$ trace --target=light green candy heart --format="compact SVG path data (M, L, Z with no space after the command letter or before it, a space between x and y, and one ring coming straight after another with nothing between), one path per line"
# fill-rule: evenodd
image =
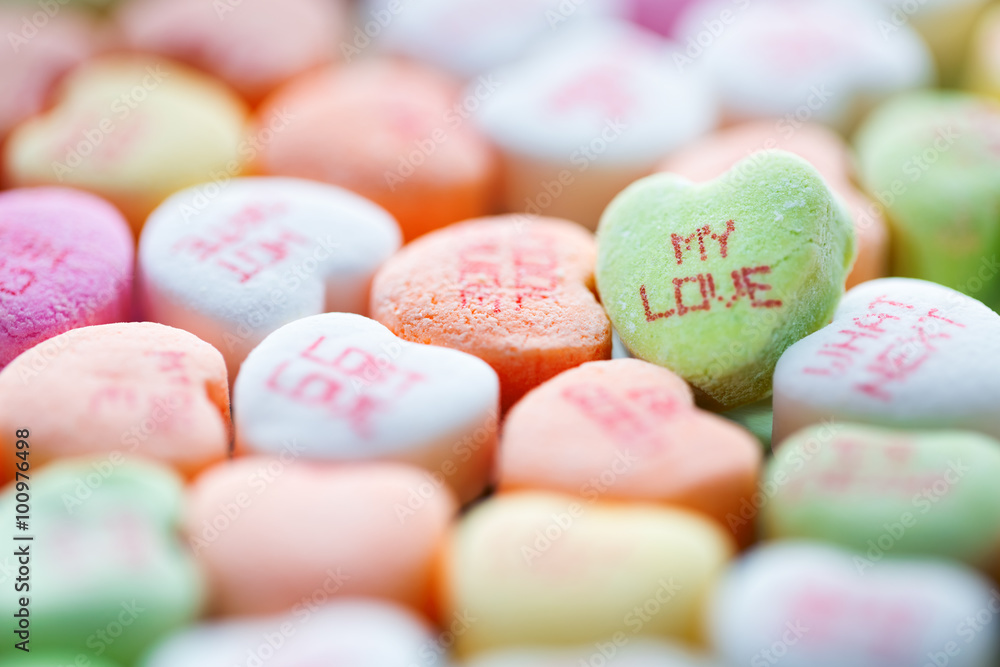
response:
M768 397L775 362L788 346L829 322L855 256L855 237L850 215L811 165L790 153L775 151L751 155L711 183L697 184L667 173L641 179L619 194L605 211L598 229L597 283L602 301L624 344L637 357L672 369L692 385L702 405L727 409Z
M872 563L888 556L918 555L954 558L996 573L1000 534L1000 442L981 434L961 431L907 432L860 425L834 424L832 434L828 425L806 428L784 442L766 468L762 487L769 497L761 512L761 530L768 537L814 539L834 543L856 550Z
M27 492L9 483L0 497L0 513L16 536L33 536L33 541L8 541L7 554L27 544L30 553L28 590L16 591L12 573L0 599L0 616L13 620L22 595L29 599L31 654L82 655L93 663L100 659L130 665L155 641L195 619L203 605L204 587L201 573L176 532L182 505L182 483L175 473L160 465L126 460L120 456L59 461L29 473ZM30 494L28 531L14 530L18 492ZM24 654L13 646L23 638L10 635L0 646L0 663ZM17 555L0 562L13 572L20 566Z
M857 134L856 141L862 185L885 207L893 236L893 275L919 278L945 285L973 296L995 309L1000 308L1000 283L998 279L1000 247L1000 104L968 94L936 91L912 94L894 99L872 113Z
M37 655L30 653L23 656L7 657L0 663L0 667L118 667L112 663L103 660L90 657L84 653L70 654L43 654Z

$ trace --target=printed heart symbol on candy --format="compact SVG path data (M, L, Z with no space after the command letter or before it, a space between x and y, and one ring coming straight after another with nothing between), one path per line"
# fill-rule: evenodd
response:
M498 431L499 379L490 366L475 356L452 349L403 341L377 322L354 314L332 313L303 318L277 330L252 351L241 368L234 387L234 407L237 450L276 455L294 447L293 455L329 461L389 460L412 463L428 470L428 484L450 484L463 502L481 494L488 480Z
M814 168L796 156L780 151L749 157L715 180L701 185L667 173L641 179L622 192L605 211L598 230L597 284L603 303L624 344L634 356L670 368L691 384L699 401L709 407L731 408L767 397L771 388L771 375L779 357L788 346L830 321L855 255L855 237L850 216Z
M774 444L806 426L826 420L848 421L912 429L969 429L1000 438L1000 335L1000 317L982 303L949 288L929 282L905 278L887 278L860 284L845 295L831 324L790 347L781 358L774 373Z
M874 563L861 554L809 542L784 542L757 549L735 566L718 583L707 606L707 634L714 651L728 665L770 665L779 662L782 667L912 667L935 665L953 667L982 667L995 664L1000 632L995 618L1000 596L988 580L963 566L945 560L885 559Z

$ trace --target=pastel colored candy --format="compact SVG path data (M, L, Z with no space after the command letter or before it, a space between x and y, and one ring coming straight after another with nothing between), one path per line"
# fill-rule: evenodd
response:
M1000 99L1000 7L993 7L984 14L978 23L974 33L968 58L968 63L964 78L966 86L973 91Z
M856 286L842 300L830 325L787 349L774 372L774 440L777 444L800 428L826 420L856 422L911 429L948 429L977 430L1000 440L1000 415L995 408L1000 392L1000 338L1000 317L978 301L939 285L910 279L886 278Z
M621 13L620 0L593 0L571 4L558 0L425 0L411 4L395 3L391 0L364 0L352 38L342 49L345 59L349 61L365 52L370 43L380 51L410 57L467 79L516 59L533 46L546 40L553 31L584 20L608 17Z
M771 375L779 356L791 344L827 323L843 290L844 282L854 259L855 241L851 219L816 170L802 159L781 151L746 158L713 182L697 184L667 173L644 178L623 191L606 210L598 230L597 282L602 302L624 343L635 356L673 370L693 386L696 397L707 405L729 409L767 397L771 389Z
M491 477L498 428L499 382L496 373L484 361L461 351L400 340L378 322L353 314L331 313L301 319L278 329L251 353L241 370L233 391L237 450L277 456L290 439L295 441L304 458L329 461L392 460L419 465L432 473L428 478L448 482L464 502L481 494Z
M90 56L101 47L94 22L84 13L63 7L52 16L47 16L41 30L32 19L40 7L33 3L3 3L0 7L0 34L4 35L10 48L0 49L0 88L6 92L0 100L0 138L4 138L15 125L42 109L52 86L61 75Z
M865 558L832 547L804 542L786 542L758 549L730 569L714 592L708 613L708 630L715 650L727 664L769 665L779 663L785 667L898 667L905 665L947 664L951 667L985 667L994 663L998 642L997 624L988 621L1000 610L1000 599L987 580L949 561L921 560L887 560L862 567L858 564Z
M462 517L443 550L439 603L443 616L464 611L478 620L456 638L455 651L460 657L490 650L523 646L570 646L615 640L620 632L630 639L667 638L694 645L698 640L698 614L707 592L733 551L732 541L715 522L683 510L639 503L627 505L585 503L573 497L548 493L527 492L490 498Z
M370 283L376 270L402 243L398 225L387 212L360 196L332 186L297 179L277 178L238 178L217 192L210 191L212 184L197 186L173 195L152 213L140 237L139 256L143 309L147 318L191 331L223 352L233 381L245 356L273 330L302 317L328 311L367 312Z
M763 0L757 1L707 0L691 6L682 19L676 37L686 48L676 59L677 67L688 72L703 71L716 86L726 118L733 121L780 116L793 129L808 119L826 124L844 132L849 132L872 105L902 91L931 85L935 78L935 65L927 46L915 30L903 22L888 35L879 27L886 17L884 12L861 3L838 0Z
M762 509L761 520L764 535L777 539L813 539L837 544L864 554L874 562L888 556L920 555L955 559L992 572L1000 571L1000 489L995 482L1000 474L1000 442L980 434L960 431L910 432L847 424L835 424L832 437L824 437L824 427L808 427L785 441L768 465L762 486L776 490Z
M229 619L205 623L186 629L167 639L150 652L142 662L142 667L211 667L252 663L253 659L277 667L291 667L308 664L349 664L353 667L444 667L443 651L435 636L425 622L406 610L391 604L361 599L345 599L331 602L310 602L297 606L293 612L267 618Z
M718 177L742 159L752 154L778 149L794 153L812 164L820 173L831 189L841 197L853 216L858 249L857 258L847 280L847 288L862 282L885 276L888 272L889 244L887 224L882 208L866 196L853 182L853 156L844 140L831 130L819 124L807 123L794 127L783 121L752 121L723 129L694 142L675 152L660 166L660 170L674 173L694 181L706 181Z
M131 310L134 246L128 225L119 212L98 197L74 190L57 188L40 188L8 191L0 195L0 368L34 345L75 327L129 320Z
M750 434L730 422L695 408L690 388L671 371L636 359L591 362L562 373L528 393L510 412L505 421L498 461L498 489L502 492L520 489L550 490L580 496L587 500L607 499L658 502L680 506L711 516L724 524L728 513L738 512L741 500L755 493L761 462L761 448ZM743 531L735 537L744 544L752 537L751 531Z
M84 327L66 332L26 351L0 372L0 450L5 454L0 462L0 475L5 482L14 478L15 430L29 426L32 431L32 467L68 456L100 454L117 463L137 456L166 463L187 477L227 456L230 439L229 395L223 359L215 349L187 332L153 323L126 323Z
M18 566L27 565L28 572L17 591L11 574L9 594L0 597L0 610L7 619L15 619L28 598L28 636L18 636L12 631L20 621L10 621L7 640L0 644L0 659L5 666L9 657L26 655L14 646L24 639L30 655L74 656L64 665L72 665L81 653L96 665L108 660L128 666L161 637L193 621L200 612L204 597L203 579L186 547L175 536L183 499L181 480L165 467L148 463L100 458L65 459L43 467L36 457L34 425L26 439L30 446L16 451L27 453L28 479L6 485L0 500L0 507L13 526L20 494L29 494L27 529L14 531L14 538L9 547ZM14 450L5 450L5 457L14 458Z
M88 658L85 654L48 653L41 655L33 655L25 654L21 656L11 656L4 659L4 667L74 667L74 662L81 656L88 661L89 667L118 667L103 659Z
M346 30L347 17L346 4L341 1L313 0L241 0L238 4L205 2L201 0L134 0L123 5L115 18L131 48L177 59L209 72L225 81L251 102L256 102L291 77L312 67L330 63L339 56L337 44Z
M387 262L377 274L372 289L371 316L404 340L455 348L474 355L489 363L500 377L502 410L506 410L530 389L565 370L585 362L611 358L611 329L606 315L592 292L595 249L593 236L575 224L561 219L500 216L465 222L437 232L407 246Z
M673 36L677 28L677 24L686 8L699 2L701 0L629 0L625 3L630 9L630 17L638 24L666 36Z
M447 487L434 488L419 469L400 464L378 463L341 466L299 462L303 450L291 439L278 457L245 457L215 467L197 479L191 490L184 532L210 583L209 610L219 615L261 614L300 610L312 602L313 596L372 597L401 603L421 612L430 606L432 565L457 505Z
M723 413L719 415L744 427L759 441L766 452L771 450L773 422L773 409L771 399L765 399L754 403L748 404Z
M459 83L435 71L403 62L373 59L300 76L281 89L265 103L257 115L257 127L280 126L261 146L255 167L265 174L300 177L331 183L355 191L384 207L398 220L407 240L448 224L491 212L495 195L496 159L491 146L467 119L470 113L460 95ZM483 96L494 84L482 82Z
M868 191L885 206L893 236L893 274L924 279L963 291L994 307L1000 305L1000 281L990 280L999 270L990 259L1000 248L1000 103L962 93L935 91L900 97L881 107L868 118L856 137L861 180Z
M484 654L463 663L465 667L578 667L598 664L607 667L712 667L717 664L708 657L664 642L631 639L623 631L607 641L600 641L586 647L566 649L533 649L527 648L496 651Z
M982 11L990 4L990 0L922 0L917 3L902 4L892 0L868 0L873 4L884 9L885 13L878 25L879 31L887 38L892 38L901 24L912 26L921 34L933 53L942 82L947 85L954 84L966 59L970 36Z
M664 154L712 128L718 110L706 84L701 78L679 74L671 62L672 45L655 35L624 22L602 22L562 28L555 38L509 67L491 72L498 85L497 91L483 100L475 116L476 122L499 147L503 155L503 201L505 209L572 219L594 230L605 207L626 185L652 172Z
M27 121L13 131L4 149L4 164L8 180L15 186L59 184L81 188L105 197L119 208L138 232L149 213L169 194L200 182L227 179L239 174L249 145L242 143L246 110L242 102L223 84L178 64L145 56L114 55L88 61L65 79L56 94L52 109Z

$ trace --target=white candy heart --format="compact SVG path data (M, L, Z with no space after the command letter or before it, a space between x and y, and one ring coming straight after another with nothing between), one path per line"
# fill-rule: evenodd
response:
M149 654L141 667L218 667L224 665L266 665L270 667L315 667L331 665L349 665L353 667L444 667L444 650L425 624L408 612L391 604L359 600L343 600L316 609L301 605L291 613L282 616L244 620L229 620L192 627L163 642Z
M801 123L812 118L847 132L871 104L900 91L927 85L934 80L934 63L925 43L910 26L892 24L888 35L884 28L889 14L860 3L840 0L718 0L696 3L682 18L678 38L687 47L678 65L693 70L703 67L719 92L727 115L734 119L781 117L777 129L794 132Z
M464 501L480 493L488 480L497 434L499 379L489 365L470 354L446 348L402 341L379 323L357 315L332 313L303 318L274 332L246 358L234 386L234 408L237 449L276 455L291 448L307 458L342 461L386 459L416 464L430 470L436 483L449 482Z
M359 15L359 23L353 34L353 46L362 51L373 38L383 50L411 57L464 77L470 77L515 59L534 43L545 40L556 27L583 19L621 14L621 0L593 0L569 2L561 0L422 0L413 3L396 0L364 0ZM354 53L350 44L340 50L348 57Z
M628 184L652 172L664 155L710 129L716 121L717 108L704 77L678 72L672 60L675 48L670 42L628 23L611 21L562 28L558 35L517 63L489 74L498 90L483 100L475 120L504 153L504 203L511 210L568 218L594 229L606 205ZM468 91L475 93L475 82Z
M159 206L146 223L140 240L139 257L142 300L146 318L187 330L217 347L226 358L231 380L249 351L271 332L282 325L308 315L332 311L366 313L369 284L376 270L402 243L398 225L386 211L362 197L334 186L287 178L238 178L221 187L214 183L180 191Z
M780 664L784 667L921 667L925 665L956 667L985 667L993 664L1000 638L1000 592L992 590L989 582L970 571L946 561L902 560L872 563L862 556L818 544L793 542L758 548L722 578L709 607L708 632L715 650L730 664L758 666Z
M1000 439L1000 316L981 303L954 290L930 282L901 278L889 278L866 282L847 292L836 311L832 324L792 345L780 358L773 378L774 438L775 444L807 425L830 419L906 428L952 428L977 430Z

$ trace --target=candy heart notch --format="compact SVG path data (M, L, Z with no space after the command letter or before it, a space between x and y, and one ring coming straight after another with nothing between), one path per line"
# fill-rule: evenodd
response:
M443 650L426 623L407 610L391 604L361 599L350 599L304 606L295 612L268 618L232 619L199 625L180 632L158 646L141 663L142 667L218 667L222 665L243 665L266 664L270 667L303 667L307 665L346 665L360 667L444 667ZM247 658L259 655L258 662Z
M993 590L989 581L958 565L936 560L887 560L872 564L860 555L813 543L788 542L756 550L736 565L722 578L708 607L708 633L716 653L729 665L769 665L778 662L784 667L890 667L940 665L951 667L984 667L994 664L1000 634L994 618L1000 610L1000 594Z
M6 488L0 500L0 510L14 522L15 515L27 513L24 529L18 531L3 566L9 569L11 594L0 597L0 610L16 631L26 629L17 618L27 616L27 635L0 643L0 664L9 665L8 656L25 655L13 645L25 639L30 654L84 655L129 665L162 637L194 621L200 612L205 595L203 579L191 555L176 532L184 499L181 480L164 466L134 461L90 457L81 459L65 459L31 472ZM21 433L28 446L20 450L32 461L33 433ZM20 568L23 579L15 592L14 573ZM77 657L59 665L80 664Z
M767 537L781 539L793 538L822 540L864 553L870 559L881 559L885 554L953 558L993 573L1000 572L1000 504L1000 442L977 433L956 431L910 432L847 424L807 427L785 442L769 463L762 486L772 491L761 509L762 531Z
M845 295L830 325L790 347L781 358L774 373L774 438L775 444L805 426L825 420L865 423L911 429L956 429L980 431L1000 440L1000 364L1000 317L983 304L952 289L924 281L902 278L887 278L860 284Z
M185 331L145 321L76 328L39 344L19 356L0 373L0 481L15 478L15 430L32 425L32 467L70 456L104 453L113 462L136 456L165 462L187 478L227 456L231 439L229 390L222 356L213 347Z
M443 547L439 580L439 605L445 620L455 613L466 613L479 620L455 638L456 654L466 656L493 649L533 646L576 646L611 640L620 633L631 639L668 638L691 644L698 642L698 617L706 595L733 552L733 542L715 522L687 510L641 503L590 503L565 495L537 492L518 492L486 499L461 518Z
M366 199L338 187L292 178L244 178L231 180L220 192L214 183L190 188L172 196L155 210L144 227L139 246L139 273L144 314L151 320L188 330L215 346L225 356L232 382L245 356L271 332L290 321L328 311L366 313L370 284L375 271L400 246L401 236L397 223L387 212Z
M597 283L603 304L623 342L634 356L670 368L692 385L699 400L710 407L732 408L767 397L771 389L771 374L780 355L791 344L829 322L856 254L852 220L814 168L797 156L777 151L745 159L714 181L699 185L673 175L661 174L642 179L621 193L604 213L598 231Z
M59 184L81 188L105 197L121 210L137 234L149 213L166 197L176 191L201 182L227 180L241 171L243 159L254 150L243 138L246 108L233 92L214 79L168 60L132 55L111 55L88 61L67 76L57 92L54 107L27 120L12 132L4 148L4 166L8 180L15 186Z
M729 513L738 514L742 499L755 493L761 461L761 447L750 433L725 419L695 408L690 389L684 381L669 370L636 359L590 362L563 373L532 391L510 411L505 421L499 455L498 490L539 489L579 495L588 500L607 499L656 502L677 505L708 514L724 524ZM744 521L737 540L745 545L752 536L752 524Z
M423 466L437 485L448 482L464 501L481 494L489 479L498 431L499 379L489 365L472 355L446 348L402 341L379 323L354 314L331 313L298 320L279 329L252 352L243 365L234 387L234 408L238 451L277 455L292 441L303 458L330 461L393 460Z

